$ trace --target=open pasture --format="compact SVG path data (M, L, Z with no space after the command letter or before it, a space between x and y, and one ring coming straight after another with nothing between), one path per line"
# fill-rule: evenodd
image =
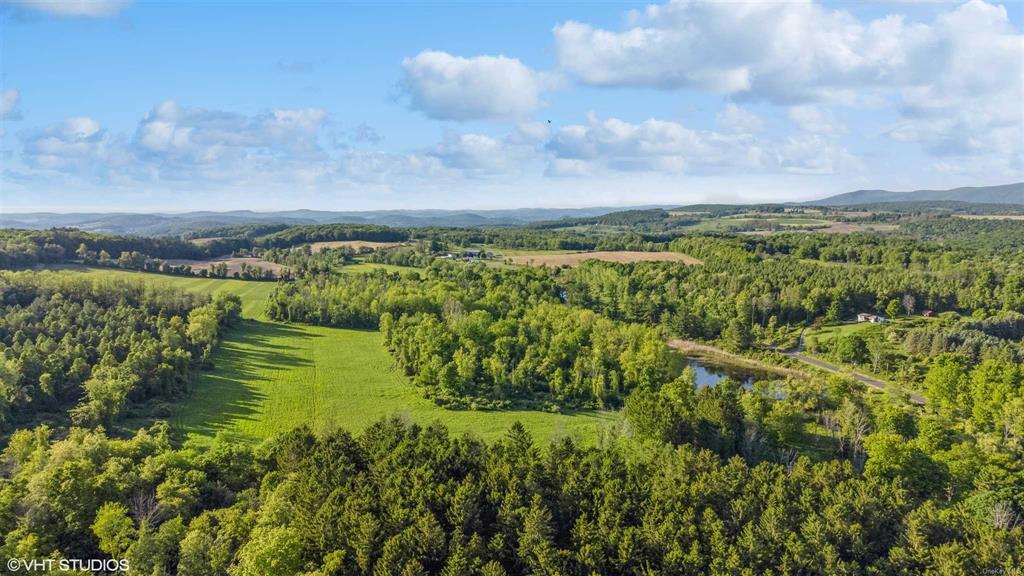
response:
M899 226L895 224L879 223L837 222L832 222L813 228L785 228L777 230L764 230L746 231L740 232L741 235L764 236L768 235L795 232L826 234L849 234L863 232L870 232L887 233L895 231Z
M181 277L126 271L78 267L82 273L139 279L172 285L207 295L226 290L242 297L244 322L228 333L213 355L214 370L198 373L192 392L169 419L177 432L201 440L223 432L247 440L258 440L303 424L317 430L337 425L356 432L380 418L396 414L422 424L439 421L455 433L472 433L489 441L502 436L515 421L521 422L542 444L559 437L571 437L592 445L603 431L619 425L620 414L610 411L587 411L563 414L521 410L485 411L459 411L443 409L427 399L394 365L379 332L341 329L268 321L263 311L275 283L237 280Z
M200 374L193 393L172 421L174 427L194 437L211 437L221 431L249 438L263 438L305 424L316 430L337 426L359 431L378 419L395 414L422 424L438 420L457 433L471 432L486 439L498 438L516 421L522 422L540 441L567 435L591 443L601 428L617 421L616 413L593 411L571 414L556 414L534 411L456 411L443 409L421 395L420 391L398 370L384 347L382 334L375 332L247 320L224 341L214 356L215 370Z

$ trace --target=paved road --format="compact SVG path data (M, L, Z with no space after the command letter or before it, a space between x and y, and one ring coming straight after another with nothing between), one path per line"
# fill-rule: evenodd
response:
M802 353L804 346L804 335L806 328L801 332L796 350L785 351L777 348L777 351L789 357L820 369L835 373L848 373L842 368L834 364L815 358L806 355ZM887 390L890 386L885 382L853 371L852 377L857 381L877 389L883 390ZM919 395L910 393L909 398L911 402L921 405L925 405L925 399Z

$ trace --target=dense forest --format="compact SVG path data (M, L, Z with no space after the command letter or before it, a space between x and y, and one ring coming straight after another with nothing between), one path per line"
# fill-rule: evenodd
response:
M810 322L818 318L830 321L848 319L860 312L886 313L894 301L901 310L904 298L914 298L909 314L926 310L986 316L1000 310L1024 313L1024 273L1013 263L1022 261L1020 255L981 256L908 241L883 242L866 235L837 236L795 234L756 239L690 237L674 240L671 248L703 259L703 266L682 266L648 263L625 265L591 262L559 274L569 303L586 306L621 320L665 324L681 336L716 340L728 329L771 331L780 325Z
M513 428L504 440L488 446L471 438L454 438L437 425L425 428L390 419L355 436L341 430L318 437L301 428L254 449L222 439L206 449L172 447L165 428L155 427L120 441L81 428L59 441L45 428L18 432L2 455L7 477L0 486L0 529L8 535L0 551L6 557L45 557L56 553L78 557L127 558L133 573L190 576L320 576L350 574L444 575L607 574L955 574L1010 573L1024 563L1024 541L1011 509L985 505L989 492L979 492L975 502L930 499L900 474L924 475L914 453L902 453L899 442L884 434L871 441L869 464L861 474L847 461L814 462L799 457L784 465L766 462L754 466L687 446L671 448L650 443L636 448L616 442L590 449L565 440L540 450L522 428Z
M79 231L74 229L24 230L0 229L0 268L7 269L22 268L40 264L62 263L76 259L109 260L117 259L123 254L137 254L136 259L143 257L168 259L181 258L205 258L210 254L209 249L200 247L195 244L171 238L160 238L113 236Z
M1018 220L984 220L947 217L943 218L921 220L907 224L904 228L907 233L926 240L934 240L969 246L984 250L1019 250L1024 248L1024 231Z
M155 400L171 400L187 391L192 368L207 360L223 328L238 321L241 306L237 297L223 293L211 302L179 290L159 288L143 283L86 279L60 273L0 272L0 432L38 420L87 426L112 426L128 405Z

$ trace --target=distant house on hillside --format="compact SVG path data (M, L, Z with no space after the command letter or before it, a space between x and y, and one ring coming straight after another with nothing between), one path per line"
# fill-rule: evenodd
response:
M857 316L857 321L860 322L879 323L883 323L887 320L883 316L865 313L859 313Z
M459 252L449 252L439 257L445 259L458 260L471 262L484 259L494 259L494 254L485 250L471 249L467 249Z

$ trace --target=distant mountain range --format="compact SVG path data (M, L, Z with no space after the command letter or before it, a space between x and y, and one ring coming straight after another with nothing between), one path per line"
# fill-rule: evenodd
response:
M818 200L806 202L804 204L823 206L851 206L855 205L902 202L951 201L992 204L1007 204L1024 205L1024 182L1004 185L983 187L965 187L946 190L920 190L909 192L895 192L883 190L860 190L841 194Z
M385 225L395 227L476 227L513 226L566 219L585 219L618 212L674 208L668 204L623 207L555 208L531 208L496 210L407 210L339 211L298 210L267 212L242 210L225 212L200 211L183 213L44 213L0 214L0 228L44 229L54 227L71 227L93 232L155 236L170 236L219 227L250 224L281 224L288 225L341 223ZM1024 182L998 186L957 188L948 190L921 190L910 192L895 192L883 190L859 190L801 204L818 206L909 205L926 202L962 202L974 204L1024 205Z
M357 224L377 224L395 227L464 227L511 226L569 218L586 218L631 209L665 208L669 206L639 206L635 207L595 207L570 209L534 208L468 211L448 210L393 210L340 212L332 211L298 210L271 212L238 211L222 212L201 211L176 214L160 213L147 214L129 213L42 213L0 214L0 228L44 229L54 227L71 227L93 232L155 236L176 235L204 229L235 225L274 223L291 225L344 223Z

